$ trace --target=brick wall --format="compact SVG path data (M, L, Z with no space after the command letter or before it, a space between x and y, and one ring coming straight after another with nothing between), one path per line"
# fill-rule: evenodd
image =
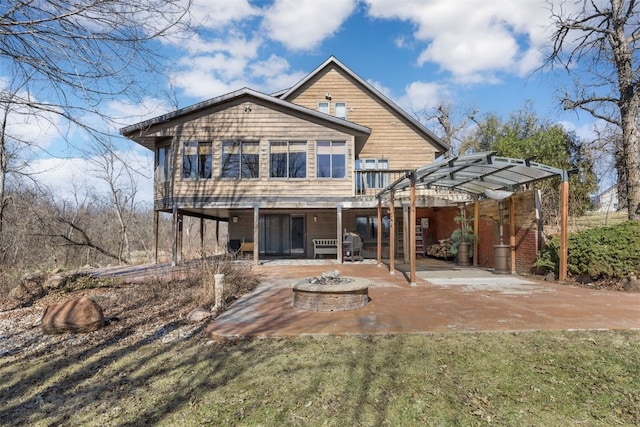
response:
M532 271L538 250L538 230L535 209L535 195L533 191L529 191L514 194L515 231L516 271L520 273L528 273ZM477 232L479 248L476 256L478 260L478 265L487 268L494 268L494 245L499 244L499 203L494 200L485 200L479 203L479 224ZM454 222L454 218L459 212L458 207L445 207L441 208L418 208L416 214L418 218L429 218L429 228L426 232L431 233L434 242L449 238L451 233L460 226ZM503 232L503 244L510 244L510 203L508 199L504 203ZM474 213L473 202L467 206L467 215L470 219Z

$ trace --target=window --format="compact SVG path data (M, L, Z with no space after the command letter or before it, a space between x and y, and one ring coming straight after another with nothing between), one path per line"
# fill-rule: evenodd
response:
M320 178L344 178L346 175L346 142L342 141L317 141L317 148L316 176Z
M357 159L355 165L357 178L356 180L357 190L358 194L363 194L367 188L372 189L381 189L386 188L389 184L389 163L388 159Z
M346 119L347 117L347 112L346 103L344 102L336 102L335 105L335 116L338 118L342 119Z
M235 141L224 141L222 147L222 154L221 177L228 178L259 178L259 142Z
M363 240L373 240L377 239L378 225L378 220L377 216L356 216L356 230ZM390 235L390 220L389 216L383 216L382 221L383 228L382 229L382 236L383 240L388 240Z
M329 114L329 102L319 102L317 106L317 110L320 112L327 114Z
M172 160L171 151L171 146L167 145L167 146L158 147L156 154L156 179L160 182L164 182L169 180L171 176L171 164Z
M186 141L184 144L182 171L182 178L203 179L210 179L212 176L212 144L209 142Z
M283 178L306 178L307 172L307 143L303 141L275 141L270 143L270 177Z

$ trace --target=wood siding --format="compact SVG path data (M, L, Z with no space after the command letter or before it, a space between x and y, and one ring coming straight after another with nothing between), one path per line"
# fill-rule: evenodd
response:
M340 69L335 66L331 66L313 78L286 100L316 110L318 102L330 102L330 114L335 114L335 102L346 102L347 108L347 120L371 128L372 132L365 145L358 154L358 158L382 158L389 159L389 169L414 169L434 161L436 154L434 147L412 128L400 115L387 105L375 97ZM331 101L325 98L327 93L331 93Z
M160 129L157 135L173 137L172 182L155 182L156 200L172 197L179 199L199 199L201 207L223 204L227 206L247 206L247 200L263 201L277 205L276 200L306 200L311 201L325 197L338 198L349 198L354 196L354 137L348 133L333 129L249 101L237 104L226 109L208 114L189 117L173 122L173 126ZM221 178L222 142L227 140L250 141L259 141L260 178L252 179ZM307 141L307 177L298 179L278 178L269 177L270 164L269 153L269 141ZM213 142L213 170L211 179L186 179L181 177L183 146L185 141ZM347 142L346 173L344 178L316 178L316 142L327 140Z

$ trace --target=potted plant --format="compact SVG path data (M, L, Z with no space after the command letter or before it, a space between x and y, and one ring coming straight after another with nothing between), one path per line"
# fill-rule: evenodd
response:
M453 232L451 236L451 253L456 256L457 262L458 265L465 266L471 265L471 260L473 256L472 245L474 234L470 223L473 221L473 217L467 217L464 207L463 205L460 209L460 213L454 217L454 221L461 226Z

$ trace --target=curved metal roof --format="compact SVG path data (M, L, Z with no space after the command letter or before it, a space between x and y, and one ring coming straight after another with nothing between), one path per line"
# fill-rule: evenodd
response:
M482 152L447 158L419 168L408 173L377 194L378 199L387 193L406 190L414 179L416 187L448 192L461 192L476 197L486 195L486 190L493 191L519 191L527 184L552 177L558 176L564 181L568 180L569 172L565 170L538 163L528 159L518 159L495 156L496 152Z

